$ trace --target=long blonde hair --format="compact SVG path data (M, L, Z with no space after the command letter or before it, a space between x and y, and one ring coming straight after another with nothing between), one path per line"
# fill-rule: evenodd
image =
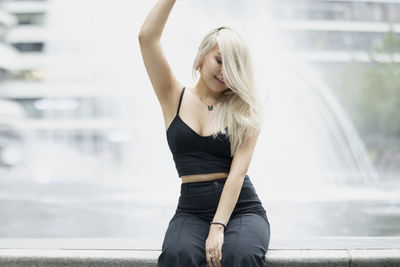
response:
M231 156L233 156L236 149L248 139L252 135L261 128L264 116L259 94L254 84L253 67L248 48L242 37L232 28L228 26L223 26L212 30L203 38L193 64L192 75L196 78L197 71L206 54L218 46L222 59L222 70L224 81L228 88L221 93L217 100L213 114L210 118L213 130L213 137L215 138L219 132L229 135L231 146ZM227 126L228 133L225 131Z

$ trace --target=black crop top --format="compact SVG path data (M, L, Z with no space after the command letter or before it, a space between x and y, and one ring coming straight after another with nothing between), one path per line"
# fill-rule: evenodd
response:
M202 174L218 172L229 172L233 157L229 156L231 151L229 137L219 132L215 139L212 135L206 136L201 136L191 128L180 118L179 113L181 103L185 88L184 86L181 93L176 115L170 125L166 132L167 139L169 147L172 153L175 164L179 177L186 175L197 174ZM229 130L226 126L225 131Z

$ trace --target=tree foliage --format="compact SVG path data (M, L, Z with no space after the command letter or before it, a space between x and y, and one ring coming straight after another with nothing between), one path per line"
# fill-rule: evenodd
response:
M396 172L400 171L400 38L390 29L382 38L372 45L368 52L370 63L360 62L354 60L344 65L338 75L331 75L329 84L336 92L337 96L351 118L366 145L370 155L378 168L387 172Z
M369 135L393 138L395 137L400 138L400 38L396 36L392 30L390 30L376 43L372 45L368 55L372 63L367 64L355 61L354 60L345 66L339 78L343 80L339 89L339 93L343 103L362 135L367 136Z

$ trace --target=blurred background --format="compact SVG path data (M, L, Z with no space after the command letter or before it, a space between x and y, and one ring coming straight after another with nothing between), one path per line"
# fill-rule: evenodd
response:
M181 184L167 143L162 112L144 67L137 36L144 19L157 1L121 0L0 0L0 219L0 238L129 238L146 240L160 246L169 221L175 212ZM186 87L196 84L191 75L192 63L202 38L213 28L228 24L245 38L252 55L257 87L263 97L265 120L248 173L265 208L271 224L271 237L352 236L400 236L400 1L328 0L185 0L176 2L168 20L161 40L164 52L176 76Z

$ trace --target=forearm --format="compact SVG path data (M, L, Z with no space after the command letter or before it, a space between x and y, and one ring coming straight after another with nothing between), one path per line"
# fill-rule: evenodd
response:
M239 197L243 183L245 175L237 175L233 177L229 175L224 185L216 212L214 216L213 221L220 222L227 224L235 207ZM212 227L219 228L224 226L212 224Z
M169 15L176 1L177 0L159 0L147 16L141 27L139 34L139 37L144 38L147 40L158 40L160 39Z

